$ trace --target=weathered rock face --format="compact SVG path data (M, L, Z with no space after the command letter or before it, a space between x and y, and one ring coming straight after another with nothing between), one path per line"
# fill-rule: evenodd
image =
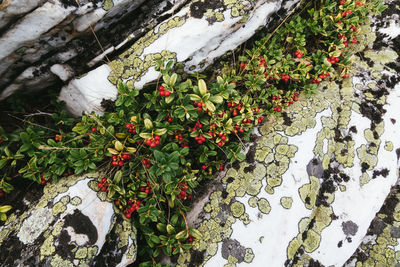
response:
M183 0L78 0L57 0L53 1L35 0L5 0L0 2L0 99L3 99L19 89L25 92L39 90L69 79L75 75L85 73L105 58L107 54L112 58L111 54L123 50L159 22L163 20L182 5ZM92 28L96 33L97 41L91 30ZM100 48L98 41L103 47L104 51Z
M125 266L133 262L136 258L136 230L130 223L114 213L113 204L106 201L106 192L96 192L97 182L92 178L97 178L97 175L87 175L80 177L68 177L55 184L47 185L41 198L37 200L24 200L27 206L24 212L18 210L10 215L4 226L0 227L0 262L6 266L117 266L115 265Z
M400 200L399 191L400 125L398 119L400 112L400 34L398 20L400 14L395 1L387 1L390 7L372 23L373 32L368 24L360 29L359 44L353 45L355 66L351 78L339 83L323 83L320 87L321 91L309 99L303 98L288 108L276 122L269 123L260 128L260 137L250 148L245 162L235 165L222 175L222 184L211 192L201 214L186 218L195 218L193 223L203 234L203 239L195 243L193 251L180 255L177 266L232 266L247 263L251 266L368 266L397 266L400 261Z
M126 82L131 87L141 88L144 84L157 79L158 74L154 69L157 60L175 60L177 67L189 72L202 70L209 65L218 57L235 48L250 38L260 26L265 26L272 15L279 11L284 14L298 1L284 1L278 0L274 1L260 0L216 0L206 1L195 0L186 2L184 6L171 17L157 25L134 43L114 60L91 71L81 78L74 79L61 90L60 99L67 103L67 107L74 115L81 115L83 111L93 111L101 113L102 109L100 105L102 99L115 99L117 93L116 86L119 80Z

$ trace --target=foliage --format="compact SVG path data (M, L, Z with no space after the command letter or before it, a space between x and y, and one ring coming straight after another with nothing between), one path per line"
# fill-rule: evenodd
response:
M356 41L357 29L366 19L366 15L384 9L379 0L365 1L338 1L314 1L314 7L292 18L275 32L255 42L253 48L246 51L246 56L239 57L239 64L232 66L226 63L216 81L207 82L202 79L183 79L171 70L173 62L166 63L159 61L156 70L160 72L162 82L154 88L139 91L119 82L115 111L106 113L101 117L95 114L84 114L77 123L64 112L52 114L52 127L44 129L32 123L25 128L8 134L1 130L0 161L1 176L0 189L9 194L13 189L9 181L18 175L44 184L51 180L55 181L63 176L101 170L104 177L98 181L98 189L105 192L127 219L132 219L138 230L138 240L148 245L140 247L139 256L142 266L154 266L161 255L175 255L192 246L192 242L202 237L197 230L188 227L185 216L196 188L205 179L212 178L215 171L222 170L226 159L231 162L244 160L245 156L241 153L243 141L248 141L253 128L263 122L265 115L277 115L297 100L301 91L308 96L316 91L317 84L323 81L329 82L346 77L350 64L347 46Z

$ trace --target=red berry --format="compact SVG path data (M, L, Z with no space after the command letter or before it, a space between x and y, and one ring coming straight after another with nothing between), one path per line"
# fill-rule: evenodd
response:
M223 165L220 165L219 168L220 172L221 171L224 169Z
M128 213L124 215L127 217L125 218L130 219L131 218L131 214L129 213Z
M156 143L151 142L153 143L150 144L151 149L152 148L156 147Z
M96 127L92 127L91 131L94 132L98 131L97 130L97 128Z
M107 187L103 186L102 188L101 186L101 191L104 192L108 191L107 190Z
M113 161L112 164L113 166L117 166L118 164L118 162L117 161Z
M202 165L201 167L203 170L207 169L207 166L206 165Z
M98 188L100 188L104 185L102 184L104 183L98 182L97 186L98 184ZM43 181L43 180L42 179L42 181Z
M156 136L153 138L157 141L158 141L162 138L160 136Z
M118 162L118 164L119 166L123 166L124 164L124 162L122 160Z
M171 123L173 120L170 116L167 120L169 120L167 121Z
M107 178L103 177L101 180L102 183L106 183L107 182Z
M129 160L131 158L130 154L123 154L122 158L125 160Z
M167 91L166 90L164 94L166 97L170 96L171 92Z
M143 165L146 165L147 164L147 160L145 159L143 159L142 162Z
M219 143L216 145L221 146L224 144L222 142L217 142Z

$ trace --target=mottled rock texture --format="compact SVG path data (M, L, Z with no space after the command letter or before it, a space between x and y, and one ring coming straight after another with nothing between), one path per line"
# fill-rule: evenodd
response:
M125 220L114 212L113 204L106 201L106 193L98 192L96 179L98 175L94 174L79 177L75 176L67 177L58 182L44 187L42 197L24 198L24 205L16 210L0 228L0 261L2 266L117 266L115 265L125 266L133 262L136 258L136 230L129 221Z
M114 58L113 54L118 54L164 19L181 7L183 0L84 0L57 0L53 1L35 0L6 0L0 2L0 99L3 99L19 89L24 92L32 92L52 86L61 86L61 82L86 72L97 65L102 64L107 58ZM92 30L96 32L96 38L93 34Z

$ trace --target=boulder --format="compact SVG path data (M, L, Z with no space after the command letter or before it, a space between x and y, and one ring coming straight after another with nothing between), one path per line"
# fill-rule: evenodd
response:
M230 168L221 176L222 185L213 188L192 212L199 212L196 216L187 215L204 237L194 244L194 249L179 256L178 266L234 266L241 263L249 263L253 266L373 266L396 266L400 260L400 210L399 191L400 125L398 119L400 103L400 29L397 23L400 14L395 1L388 0L389 9L360 29L359 43L351 46L354 52L350 78L338 83L321 82L320 91L308 99L302 96L299 101L287 108L281 116L260 128L258 140L250 145L246 160Z
M6 0L0 2L0 99L3 99L19 90L25 93L34 92L52 86L58 86L76 75L80 75L101 64L105 58L112 57L112 53L117 53L140 37L160 21L170 16L178 8L182 5L183 0L148 0L58 0L54 1L32 0Z
M63 87L59 99L65 101L67 109L73 114L77 116L81 115L83 111L102 113L101 103L103 99L115 99L117 95L116 84L120 81L124 81L131 87L141 88L146 84L157 79L159 74L153 69L157 60L174 60L176 67L188 72L201 71L214 62L215 59L234 49L254 35L257 29L266 25L271 18L279 18L276 14L287 14L298 1L277 1L257 0L249 1L245 0L233 1L222 0L200 1L186 1L185 5L172 16L166 19L154 27L108 64L104 64L89 72L82 77L71 80L67 86Z
M136 229L131 223L114 212L113 203L106 201L106 192L98 192L97 183L98 173L84 176L72 176L62 179L56 183L46 185L43 189L43 195L39 198L24 197L24 205L10 215L4 225L0 227L0 262L7 266L125 266L133 262L136 258Z

